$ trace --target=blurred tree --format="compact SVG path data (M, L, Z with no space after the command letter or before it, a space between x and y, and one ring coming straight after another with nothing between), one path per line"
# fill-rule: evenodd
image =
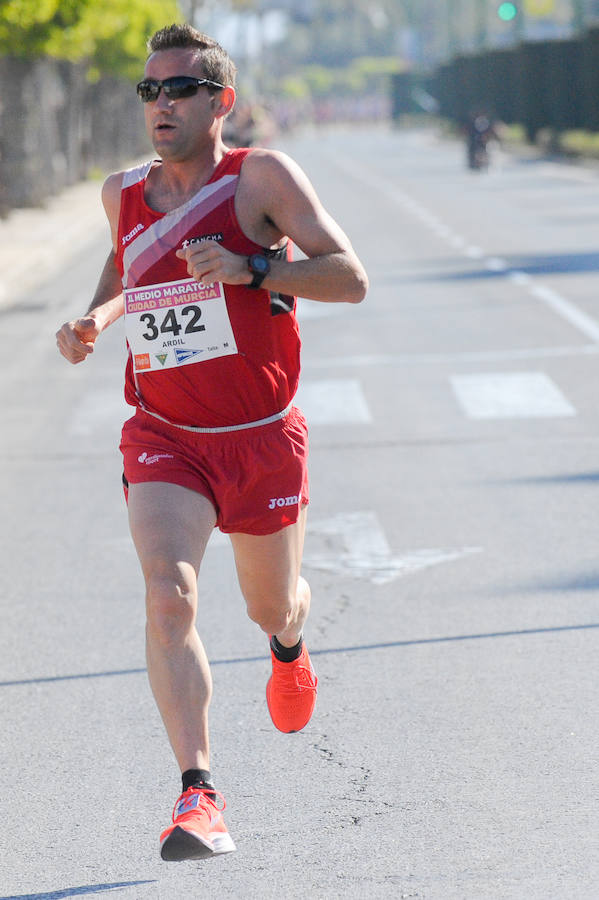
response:
M73 62L87 62L91 77L105 73L136 78L146 54L146 39L157 29L168 23L182 20L181 12L177 0L154 0L150 3L145 0L0 0L0 54L28 58L48 56Z

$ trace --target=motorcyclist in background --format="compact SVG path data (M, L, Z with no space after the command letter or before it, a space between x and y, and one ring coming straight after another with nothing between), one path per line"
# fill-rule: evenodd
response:
M495 124L490 114L485 111L477 111L470 116L467 127L467 157L469 169L486 169L489 163L488 143L493 140L501 141Z

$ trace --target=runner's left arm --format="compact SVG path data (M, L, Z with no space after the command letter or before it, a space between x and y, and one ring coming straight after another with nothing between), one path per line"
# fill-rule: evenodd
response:
M257 150L244 161L244 203L257 211L254 225L257 229L265 228L270 240L262 246L271 246L288 236L307 257L300 260L270 259L270 272L262 283L263 288L325 302L342 302L359 303L364 299L368 286L368 277L346 234L324 208L308 178L298 165L286 155L273 151ZM249 284L252 278L247 265L247 257L234 254L215 241L205 241L177 251L177 256L187 262L189 275L207 284L219 281L232 284Z

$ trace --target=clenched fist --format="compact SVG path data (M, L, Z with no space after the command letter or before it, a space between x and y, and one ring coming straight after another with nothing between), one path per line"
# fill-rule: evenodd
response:
M76 364L85 360L93 351L95 342L101 330L95 318L90 315L65 323L56 334L57 345L60 352L70 363Z

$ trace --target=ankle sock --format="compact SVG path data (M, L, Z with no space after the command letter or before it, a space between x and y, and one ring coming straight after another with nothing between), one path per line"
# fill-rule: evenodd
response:
M298 658L301 654L303 642L303 637L300 637L300 639L296 645L292 647L287 647L281 644L273 634L270 641L270 645L275 656L280 662L291 662Z
M209 771L201 769L189 769L182 773L182 783L183 793L190 788L214 790L214 785Z

